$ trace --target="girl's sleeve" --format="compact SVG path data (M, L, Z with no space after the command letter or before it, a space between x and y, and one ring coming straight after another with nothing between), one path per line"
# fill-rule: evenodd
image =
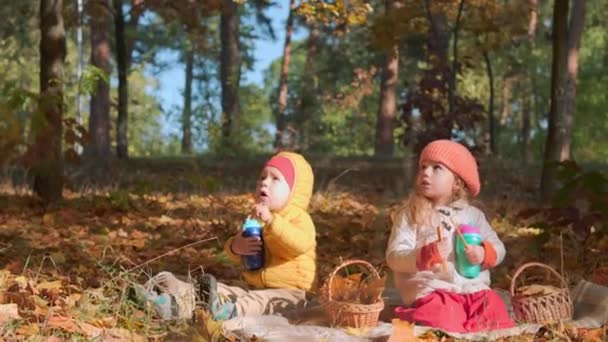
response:
M395 272L410 273L414 273L417 271L416 260L416 234L414 229L408 223L405 215L401 215L395 222L393 225L386 252L386 260L389 267Z
M490 225L485 216L482 212L478 210L478 216L476 224L480 229L483 241L482 246L485 252L485 258L481 268L488 269L493 268L504 260L506 254L506 250L503 243Z

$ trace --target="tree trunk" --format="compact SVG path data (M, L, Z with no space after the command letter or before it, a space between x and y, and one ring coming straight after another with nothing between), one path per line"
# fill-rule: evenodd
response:
M453 50L453 55L449 86L448 93L448 100L449 108L448 112L451 113L455 110L456 84L456 80L458 71L458 36L463 9L465 0L461 0L459 6L455 23L453 37L454 35Z
M579 64L579 54L586 10L586 0L573 0L573 5L570 20L568 35L567 70L567 74L565 90L565 126L567 133L567 139L565 145L568 150L568 155L570 155L570 146L574 124L575 110L576 85L577 81Z
M275 140L274 145L275 149L281 149L283 146L283 134L286 128L286 123L285 110L287 106L288 94L288 84L289 66L291 55L291 39L293 31L293 15L295 8L295 0L290 0L290 5L288 17L286 25L286 32L284 44L283 55L279 80L278 99L278 105L276 117L277 121Z
M136 33L137 28L139 20L145 9L144 4L145 6L144 0L131 0L131 8L129 12L130 19L128 23L125 23L126 27L125 34L126 50L127 70L130 70L132 63L132 53L134 49Z
M319 34L318 28L312 23L306 45L305 69L306 71L302 77L300 88L300 94L295 115L296 127L300 138L298 142L303 149L309 148L310 144L311 133L307 121L311 119L311 115L317 104L318 84L316 80L315 58L317 54Z
M233 121L239 116L240 108L239 94L238 94L240 79L240 68L241 60L239 42L239 20L238 7L237 3L231 0L223 0L223 5L221 17L220 28L221 49L220 54L220 73L222 93L221 99L222 109L222 137L224 146L230 144L229 140L233 126Z
M192 153L192 136L191 127L192 105L192 92L193 74L194 56L194 52L192 48L188 47L185 53L186 61L184 96L184 104L182 122L182 146L181 144L182 154L188 154Z
M382 71L380 87L379 106L377 116L375 138L375 147L374 154L377 156L392 156L394 151L394 129L396 114L398 71L399 50L397 41L395 42L388 53L384 57L384 64L382 67ZM386 0L386 13L393 12L398 5L395 0Z
M488 112L489 122L489 142L490 150L491 154L497 154L496 143L496 135L494 111L494 82L492 66L488 51L484 51L483 55L486 66L487 73L490 93L489 100Z
M534 96L530 93L523 94L522 113L521 140L520 138L522 160L526 165L530 160L530 156L529 152L530 146L529 145L530 140L531 120L531 108L532 110L531 97Z
M545 149L545 160L541 184L541 193L543 200L548 201L557 190L559 186L557 176L556 163L571 159L571 147L572 133L574 125L576 86L579 62L579 52L585 16L586 0L574 0L572 10L569 27L568 26L568 1L556 0L554 16L553 50L552 87L548 134Z
M541 183L541 196L544 201L548 201L558 189L557 168L557 163L561 161L566 160L570 157L569 143L570 143L569 119L567 116L566 107L565 90L567 74L568 54L568 14L569 0L555 0L553 19L553 52L551 86L551 100L549 116L548 133L545 145L544 162Z
M109 83L100 78L96 84L95 92L91 96L89 127L89 132L91 139L86 152L90 156L94 158L107 159L111 154L110 129L110 88ZM108 4L106 0L99 3L95 3L91 4L90 26L91 30L91 64L96 67L104 71L108 77L111 72L109 29L109 19Z
M46 204L62 199L63 180L62 136L63 104L63 66L66 54L66 46L64 24L62 14L63 5L62 0L40 0L40 7L40 100L39 104L40 112L43 117L41 128L37 126L34 144L34 164L33 171L34 177L33 190Z
M114 0L115 20L116 56L118 75L118 102L117 131L116 135L117 143L116 149L118 158L123 159L128 158L128 72L128 64L127 45L125 33L125 20L123 10L123 0Z
M424 0L426 16L429 22L429 30L430 30L427 42L428 51L427 56L429 63L436 67L442 68L448 66L448 54L450 38L448 24L447 16L445 12L441 12L434 14L432 14L430 0Z
M501 104L500 124L505 125L507 120L511 115L511 98L513 87L518 78L518 76L512 73L508 73L510 74L505 75L503 83L502 95Z
M535 39L538 20L538 0L529 0L530 2L530 18L528 28L528 38L531 45L534 46L534 39Z

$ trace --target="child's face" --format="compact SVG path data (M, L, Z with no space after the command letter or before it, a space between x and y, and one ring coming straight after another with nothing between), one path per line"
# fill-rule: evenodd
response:
M286 205L289 198L290 190L289 185L280 171L276 168L267 166L262 171L257 183L255 197L258 202L266 204L270 210L277 210L281 209Z
M432 162L425 162L420 165L417 177L416 186L419 193L428 198L435 204L448 204L452 198L456 180L455 176L447 167L440 163Z

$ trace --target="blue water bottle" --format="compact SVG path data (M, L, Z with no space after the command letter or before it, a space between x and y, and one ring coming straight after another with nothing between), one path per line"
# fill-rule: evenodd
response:
M464 277L472 279L477 277L481 270L481 265L474 265L469 262L465 252L465 244L462 239L464 239L467 245L481 245L482 241L482 237L478 228L470 225L461 224L458 228L460 232L458 237L456 239L456 268L458 273Z
M259 237L263 244L262 224L258 220L248 217L245 221L243 225L243 230L242 237ZM243 256L244 265L246 269L252 271L260 269L264 266L264 247L262 243L262 248L259 252L254 255Z

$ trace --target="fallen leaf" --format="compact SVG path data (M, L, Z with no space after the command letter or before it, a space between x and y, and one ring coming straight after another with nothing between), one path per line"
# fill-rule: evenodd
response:
M61 329L68 332L72 333L76 332L80 332L80 328L78 326L73 320L72 318L61 316L53 316L48 319L46 324L48 327Z
M63 288L61 287L63 286L61 281L59 280L55 281L45 282L40 283L36 286L38 290L55 290Z
M47 338L43 341L46 342L63 342L64 340L56 336L51 336Z
M102 335L102 340L105 342L131 341L132 342L147 342L146 338L142 336L125 329L118 328L114 328L109 330L105 330Z
M403 321L399 319L392 319L392 329L391 334L387 342L395 342L412 341L416 341L418 340L415 335L414 330L415 325L406 321Z
M51 213L45 213L42 218L42 222L45 224L53 224L55 220L54 215Z
M33 324L29 323L31 324L23 325L16 329L16 333L19 335L22 335L26 337L27 337L40 334L40 330L37 324Z
M605 328L599 328L595 329L592 329L586 332L583 336L583 341L588 342L602 341L602 337L606 337L605 335L606 331Z
M103 328L113 328L115 327L117 323L115 318L110 316L108 317L100 318L87 321L87 322L96 327Z
M364 336L369 330L369 328L362 328L346 327L345 330L347 334L354 336Z
M0 304L0 324L4 324L12 320L21 318L19 315L18 308L17 304L12 303L10 304Z
M84 334L88 337L92 339L96 338L99 336L103 333L103 329L84 322L76 322L76 323Z
M359 302L365 304L372 304L376 303L381 296L385 288L386 278L386 274L385 276L366 281L361 285L359 292Z
M52 259L55 264L63 264L66 262L66 258L64 254L60 252L55 252L50 254L50 258Z

